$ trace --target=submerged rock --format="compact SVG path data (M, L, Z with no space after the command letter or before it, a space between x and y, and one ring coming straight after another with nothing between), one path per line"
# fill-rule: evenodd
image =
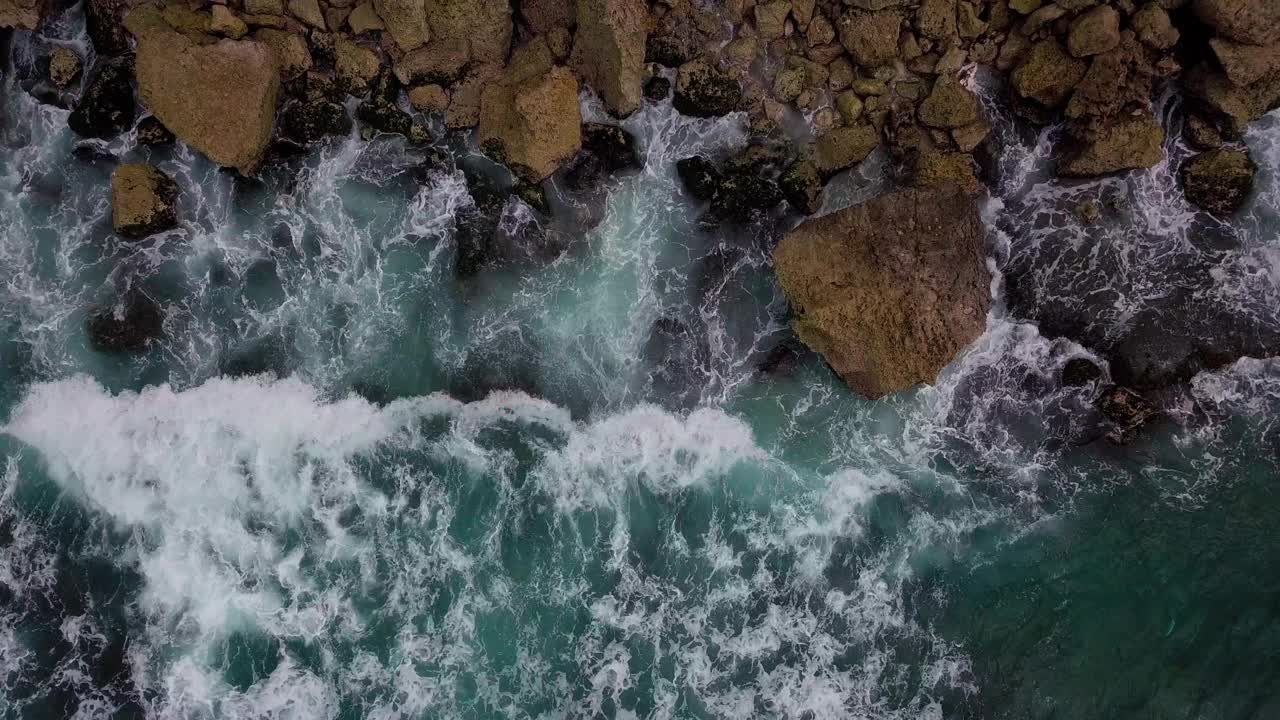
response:
M940 371L985 330L990 291L983 231L974 201L956 186L924 190L904 190L884 195L867 203L805 223L786 235L774 253L774 266L783 289L795 313L794 327L802 342L818 352L853 389L873 399L935 379Z
M85 137L102 138L114 137L132 126L135 116L135 106L128 62L124 60L113 60L102 63L89 83L75 108L68 118L68 125L77 134Z
M1250 158L1246 150L1222 148L1203 153L1193 158L1184 165L1181 172L1185 194L1189 202L1215 215L1228 216L1243 207L1252 192L1257 167Z
M130 29L139 38L136 71L141 100L170 131L214 162L250 174L255 171L272 137L280 75L275 55L265 44L253 41L224 39L209 45L197 44L184 35L161 26L156 20L138 15L150 7L131 12L128 19Z
M1105 417L1115 426L1107 435L1107 439L1114 444L1121 445L1127 444L1139 429L1157 416L1158 412L1152 404L1135 391L1121 386L1112 386L1105 391L1098 401L1099 409Z
M1102 378L1102 370L1097 364L1086 358L1077 357L1065 362L1061 372L1061 381L1064 386L1076 387L1085 386Z
M583 191L598 187L607 175L642 167L634 137L622 127L600 123L584 123L582 127L582 149L565 176L567 186L574 191Z
M151 146L162 146L174 144L176 138L160 121L153 116L147 116L138 123L136 134L137 141L140 145Z
M118 353L128 353L144 350L153 341L163 336L164 312L157 303L143 292L132 290L114 306L101 308L91 314L87 321L86 328L91 346L99 352Z
M178 188L175 182L153 165L128 163L118 166L111 179L113 228L122 236L137 239L172 228L176 225L176 203Z

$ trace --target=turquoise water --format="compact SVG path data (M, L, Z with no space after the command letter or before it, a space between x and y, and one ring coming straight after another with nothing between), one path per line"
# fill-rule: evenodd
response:
M1268 718L1280 715L1280 533L1275 532L1280 365L1248 359L1160 396L1167 417L1126 449L1102 443L1090 388L1060 388L1060 365L1087 352L1008 318L1001 270L1063 243L1098 243L1121 259L1116 316L1159 298L1168 259L1199 253L1170 169L1070 187L1043 180L1047 135L1002 138L997 197L985 206L997 279L987 333L933 385L871 404L852 395L811 355L771 373L756 369L787 336L785 305L768 269L768 248L794 218L772 217L750 227L705 231L674 176L674 161L697 152L727 152L746 142L741 117L694 121L652 104L624 123L639 139L647 166L585 198L553 190L554 223L512 202L502 212L503 261L460 278L457 223L472 205L464 173L394 139L341 139L251 182L221 172L187 149L142 149L128 135L102 147L76 142L60 109L39 105L10 79L5 83L0 220L0 716L18 718L558 718ZM1276 130L1265 123L1249 138L1263 172L1259 197L1238 223L1219 289L1251 313L1274 293ZM112 162L101 153L156 163L180 183L181 228L139 243L110 233L108 185ZM106 355L90 348L86 318L139 289L165 308L165 339L139 355ZM871 196L885 186L875 161L830 191L827 211ZM1119 196L1124 214L1103 227L1083 228L1070 210L1081 197ZM448 148L461 165L486 171L483 159L461 146Z

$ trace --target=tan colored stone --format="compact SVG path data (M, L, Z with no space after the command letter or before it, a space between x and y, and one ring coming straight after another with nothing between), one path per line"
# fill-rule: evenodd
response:
M578 103L578 84L572 73L562 66L556 66L543 75L511 84L504 82L494 83L483 89L478 137L484 151L507 165L519 177L529 182L540 182L577 154L582 145L581 118Z
M224 5L214 5L211 10L210 32L234 39L240 39L248 33L248 25Z
M577 7L578 25L570 65L580 78L600 94L611 113L618 116L626 116L638 109L641 102L641 87L644 77L646 9L642 0L579 0Z
M135 67L140 99L162 124L178 137L220 165L236 168L247 175L256 169L272 136L280 77L278 62L271 48L260 42L225 39L211 45L199 45L177 32L150 29L139 36Z
M347 19L348 26L353 34L358 35L366 33L384 30L385 25L371 2L365 2L356 6Z
M123 163L116 168L111 177L112 221L114 230L124 237L136 239L169 229L176 225L176 203L178 189L174 181L153 165L138 163Z
M927 190L904 190L804 223L786 235L774 252L774 270L795 314L794 327L801 341L819 353L852 389L872 399L935 380L944 367L985 331L991 291L982 225L973 199L954 185Z
M450 98L446 90L438 84L428 84L411 88L408 92L408 98L411 105L416 111L432 113L443 112L449 107Z

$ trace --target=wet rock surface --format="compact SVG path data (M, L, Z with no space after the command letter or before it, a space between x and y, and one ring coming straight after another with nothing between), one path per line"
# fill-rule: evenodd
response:
M936 379L938 373L984 330L990 295L983 230L972 199L956 186L933 189L899 191L803 224L786 235L774 254L775 270L795 314L794 327L801 340L818 352L853 389L873 399Z

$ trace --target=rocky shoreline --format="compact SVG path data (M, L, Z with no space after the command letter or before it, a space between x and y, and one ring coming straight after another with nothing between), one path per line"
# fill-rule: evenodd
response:
M1061 178L1087 178L1156 166L1165 161L1165 128L1153 112L1153 95L1174 81L1186 97L1185 141L1201 152L1179 169L1188 201L1209 213L1229 217L1249 199L1256 166L1240 142L1249 124L1280 104L1280 4L1269 0L740 0L700 3L693 0L267 0L177 1L85 0L83 10L92 52L86 59L67 43L47 42L43 76L23 81L33 96L70 108L69 127L81 137L107 139L135 130L139 144L185 143L218 164L247 176L328 137L393 133L421 146L437 141L431 127L473 138L483 153L512 171L508 191L545 215L547 182L591 189L603 175L638 167L633 138L616 125L583 122L578 93L589 87L615 119L667 98L682 115L709 118L744 112L752 142L734 157L682 159L678 172L691 197L707 204L707 223L742 223L781 207L800 217L822 211L826 183L884 148L899 194L801 225L785 238L775 257L779 279L796 313L796 331L856 389L874 397L928 381L983 330L989 280L973 202L984 189L983 163L992 126L974 92L970 68L982 64L1003 80L1008 107L1028 125L1060 125L1054 168ZM120 237L135 239L172 228L179 186L155 166L122 164L112 179L113 223ZM34 30L68 10L41 0L1 0L0 27ZM459 273L475 272L485 261L480 227L460 241ZM1151 415L1137 394L1101 406L1122 426ZM831 272L830 257L859 258L857 272ZM1194 368L1222 365L1245 351L1204 357ZM97 346L133 350L146 344L133 338ZM149 308L146 325L160 332Z

